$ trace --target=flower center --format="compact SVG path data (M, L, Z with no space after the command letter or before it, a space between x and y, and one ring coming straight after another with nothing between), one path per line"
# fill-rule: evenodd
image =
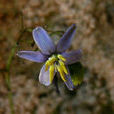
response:
M68 74L68 72L66 68L65 63L63 63L67 60L61 55L60 54L56 55L53 55L46 61L45 66L45 70L46 72L49 68L50 78L50 82L52 82L54 77L54 73L58 71L63 81L66 81L65 76L65 74Z

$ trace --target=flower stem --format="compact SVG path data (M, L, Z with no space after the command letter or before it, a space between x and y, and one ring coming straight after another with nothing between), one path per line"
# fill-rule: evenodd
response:
M10 66L12 62L16 48L16 47L15 45L12 49L7 62L6 69L7 71L5 76L5 80L8 91L8 97L11 111L11 114L15 114L14 110L13 97L11 89L11 85L10 76Z
M10 106L11 114L15 114L14 110L13 97L11 89L11 86L10 77L9 73L7 73L5 79L6 77L6 83L8 90L8 97Z

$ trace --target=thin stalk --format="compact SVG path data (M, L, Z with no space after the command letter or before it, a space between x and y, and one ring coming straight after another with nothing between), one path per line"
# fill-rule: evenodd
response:
M6 83L8 90L8 95L9 103L11 111L11 114L15 114L14 109L13 99L13 95L11 89L11 85L10 76L8 72L6 75Z
M11 86L10 73L10 67L15 53L16 47L17 46L13 47L10 54L8 59L6 68L7 72L5 78L6 78L5 82L6 80L6 84L8 91L8 97L11 111L11 114L15 114L14 109L13 99L13 95L11 90Z
M12 91L11 88L11 83L10 76L11 78L10 73L10 67L13 60L13 58L15 54L17 46L17 45L20 41L25 31L26 32L31 32L31 29L25 28L24 25L23 18L23 14L21 14L20 19L21 20L20 23L21 27L20 25L20 35L19 33L17 44L13 47L9 56L8 59L6 67L6 71L7 71L5 76L5 80L8 91L8 97L11 111L11 114L15 114L14 108L13 97Z

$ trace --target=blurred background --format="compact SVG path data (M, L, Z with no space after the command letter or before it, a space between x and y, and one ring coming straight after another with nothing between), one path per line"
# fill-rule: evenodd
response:
M0 114L114 114L114 1L112 0L0 0ZM83 57L81 61L86 70L84 74L84 80L86 83L79 88L73 92L69 92L64 85L63 82L60 82L59 86L61 93L60 95L57 94L54 86L52 85L48 87L43 86L37 80L40 69L42 65L18 58L15 53L20 50L37 50L37 46L34 43L32 36L32 31L35 27L40 26L44 27L48 32L52 38L52 39L56 39L60 38L67 28L74 23L77 25L77 33L72 44L71 49L76 49L83 48Z

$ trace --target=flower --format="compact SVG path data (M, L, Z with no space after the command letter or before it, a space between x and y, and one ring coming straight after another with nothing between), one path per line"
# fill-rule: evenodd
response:
M39 79L40 83L44 84L46 86L50 85L53 81L54 77L56 73L59 74L59 75L64 82L70 91L74 89L74 87L70 74L68 67L68 65L70 65L79 61L81 57L82 53L81 49L75 51L67 52L66 51L70 46L72 40L75 34L76 30L76 25L74 24L72 25L71 25L58 42L56 46L53 41L51 39L46 31L41 27L37 27L33 30L32 35L33 33L33 38L35 42L41 51L20 51L16 54L20 57L31 61L40 63L44 63L43 67L42 67L39 75Z

